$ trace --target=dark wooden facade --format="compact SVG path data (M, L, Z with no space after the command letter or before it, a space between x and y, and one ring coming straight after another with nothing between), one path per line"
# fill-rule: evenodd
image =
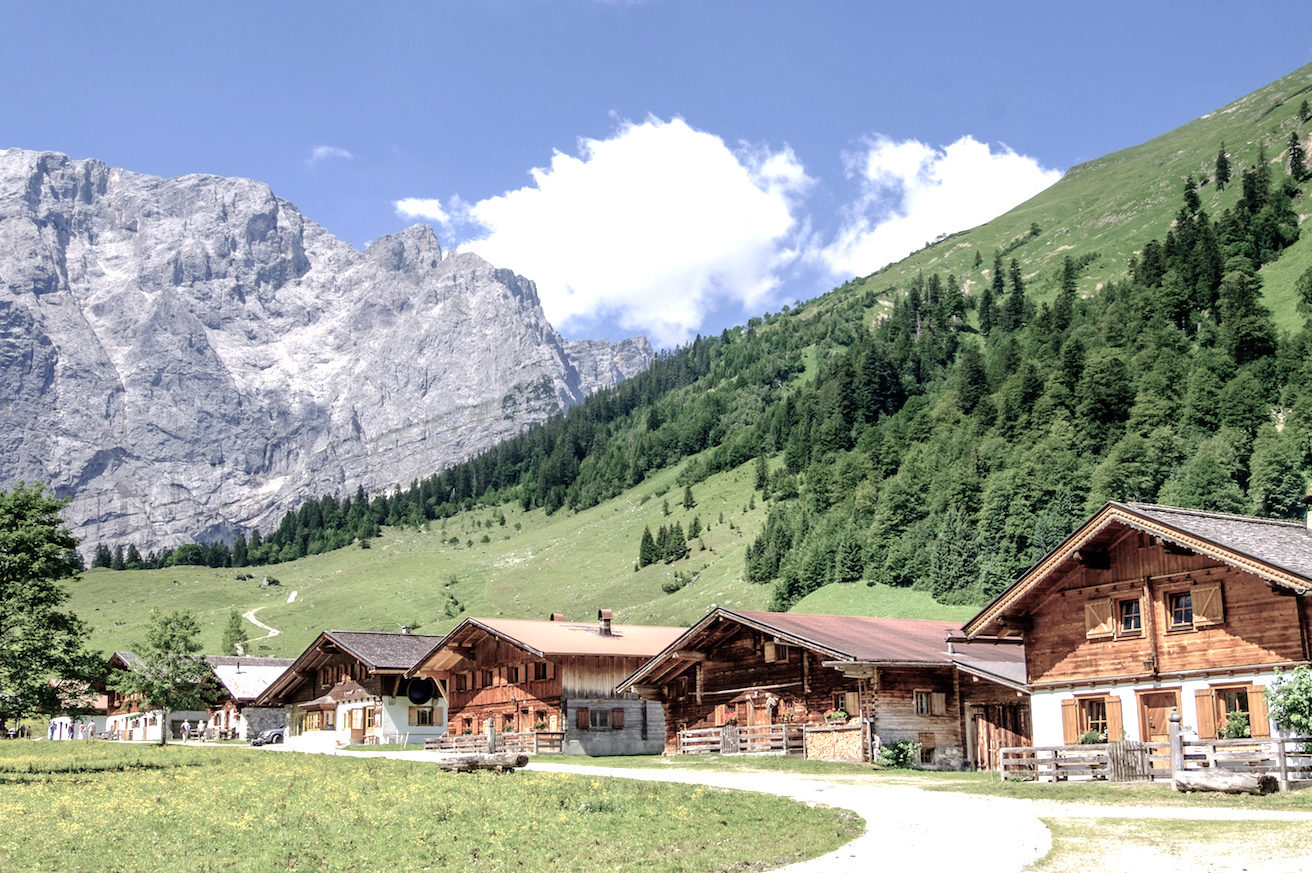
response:
M1312 534L1302 525L1141 504L1109 504L964 627L967 633L1023 635L1036 741L1040 746L1074 743L1095 733L1108 739L1165 740L1172 711L1180 714L1186 734L1214 738L1233 713L1243 713L1255 738L1271 733L1264 693L1276 670L1308 663L1312 655L1309 633L1312 584L1305 571L1312 566Z
M943 640L943 624L902 621L837 617L799 617L788 614L746 613L716 610L625 683L665 706L667 754L680 750L680 732L734 724L745 727L785 723L813 727L825 726L827 714L841 709L850 724L862 726L869 738L885 744L907 740L920 742L922 767L956 769L976 763L974 724L977 706L1023 706L1024 692L980 675L964 677ZM798 618L820 619L817 626L834 628L836 637L808 640L798 636L795 624ZM884 643L849 645L852 638L863 634L892 636ZM919 633L911 653L897 635ZM1017 735L1028 727L1028 721L1011 719Z

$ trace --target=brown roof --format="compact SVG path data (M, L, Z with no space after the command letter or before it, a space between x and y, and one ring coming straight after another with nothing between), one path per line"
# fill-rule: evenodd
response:
M962 627L968 637L995 631L1005 612L1024 612L1024 598L1041 588L1084 548L1105 545L1114 531L1133 528L1258 576L1270 583L1299 592L1312 591L1312 535L1303 524L1150 504L1109 502L1075 531L1069 538L1038 562Z
M434 660L443 650L480 635L487 634L497 637L540 658L577 656L651 657L684 632L685 628L677 627L611 624L609 635L603 634L598 623L496 618L467 618L434 646L415 666L438 670L450 668L446 663L437 664ZM449 657L438 661L459 659Z
M982 643L954 643L955 652L949 652L946 639L959 634L961 625L950 621L746 611L716 608L624 681L620 687L641 683L680 660L679 652L695 650L724 633L728 625L741 625L751 627L782 642L815 651L828 661L882 664L951 665L966 660L976 663L982 672L1012 675L1018 663L1023 674L1023 652L1019 646Z

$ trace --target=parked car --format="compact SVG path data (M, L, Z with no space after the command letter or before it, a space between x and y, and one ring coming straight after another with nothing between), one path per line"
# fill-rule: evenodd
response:
M281 727L268 729L262 732L250 742L254 746L261 746L267 744L276 744L284 742L285 734L285 729Z

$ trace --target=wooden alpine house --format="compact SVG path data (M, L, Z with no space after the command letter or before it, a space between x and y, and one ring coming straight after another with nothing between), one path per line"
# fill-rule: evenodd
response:
M446 689L442 684L426 680L410 680L405 675L441 637L408 633L325 631L258 697L257 706L285 706L287 710L286 742L293 748L320 749L363 743L421 742L441 735L446 731Z
M665 752L760 752L835 759L871 759L882 744L908 740L917 743L920 767L954 769L991 764L990 749L1028 742L1028 706L1023 684L1023 658L1019 645L982 640L967 644L952 642L960 627L939 621L744 611L716 608L623 682L621 686L664 705L666 723Z
M1186 737L1213 739L1231 722L1245 722L1252 738L1272 735L1263 692L1279 669L1309 664L1312 579L1312 533L1302 524L1137 503L1108 503L963 627L966 638L989 636L1023 639L1036 745L1044 747L1081 742L1166 741L1171 712L1179 712Z
M620 681L681 633L685 628L613 624L611 610L599 610L597 623L569 622L555 613L550 620L467 618L432 647L408 674L413 677L430 679L448 688L450 736L485 734L490 721L492 730L506 735L545 732L561 735L555 739L564 754L605 755L659 753L665 740L662 708L615 689Z

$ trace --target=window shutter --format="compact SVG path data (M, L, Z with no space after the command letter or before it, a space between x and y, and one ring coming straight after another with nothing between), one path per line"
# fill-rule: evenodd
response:
M1125 737L1122 715L1121 701L1119 697L1110 696L1105 699L1107 718L1107 736L1108 742L1121 742Z
M1197 728L1200 739L1215 739L1217 732L1217 719L1212 689L1199 689L1195 693Z
M1078 702L1073 698L1068 700L1063 700L1061 704L1063 735L1063 743L1068 744L1075 744L1078 740L1079 735L1078 724Z
M776 644L771 641L766 641L764 644L763 659L766 663L772 663L776 661Z
M844 710L848 713L849 717L855 718L860 716L860 709L859 694L856 692L845 692L845 703Z
M1198 586L1193 589L1193 618L1195 627L1211 625L1223 622L1224 618L1222 595L1220 583Z
M1270 724L1265 694L1265 686L1255 685L1248 688L1248 699L1251 736L1255 738L1264 737L1270 737Z
M1113 613L1113 605L1109 598L1089 601L1085 604L1086 638L1098 638L1112 636L1114 632Z
M611 711L611 729L616 730L623 729L625 724L625 710L621 708L613 708Z
M931 701L930 711L932 715L942 715L946 714L946 694L943 692L932 692L930 696L930 703Z
M588 730L590 725L590 717L588 708L576 708L576 727L580 730Z

